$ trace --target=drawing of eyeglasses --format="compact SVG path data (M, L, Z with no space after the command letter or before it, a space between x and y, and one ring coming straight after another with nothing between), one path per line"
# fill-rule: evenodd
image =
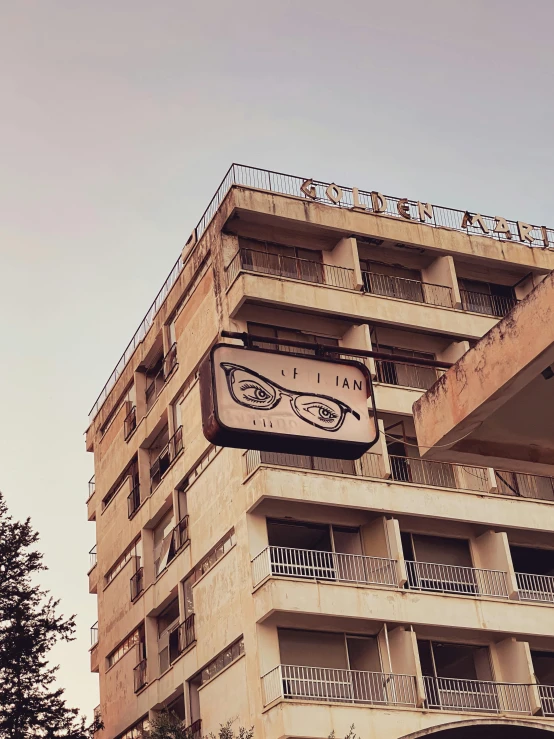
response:
M225 373L229 391L234 401L244 407L256 410L270 410L276 407L281 401L283 397L287 397L290 401L292 409L300 419L320 429L335 432L341 428L348 412L359 421L361 415L341 401L326 395L296 392L283 387L254 371L245 367L231 363L223 362L219 364Z

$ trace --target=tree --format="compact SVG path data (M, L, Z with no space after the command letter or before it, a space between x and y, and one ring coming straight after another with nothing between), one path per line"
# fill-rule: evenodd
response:
M74 615L67 619L57 613L59 603L35 583L35 578L46 569L41 554L34 548L39 538L28 519L23 522L14 521L8 512L4 497L0 491L0 739L88 739L101 725L98 719L88 728L77 710L66 706L63 689L55 685L57 666L49 666L47 654L58 641L71 641L74 637L75 626Z
M186 729L178 717L174 714L166 710L162 711L151 721L149 730L143 732L144 739L193 739L194 735L189 726ZM253 739L254 732L253 728L247 729L241 726L235 735L232 725L236 719L230 719L224 724L220 725L217 735L211 733L203 739Z

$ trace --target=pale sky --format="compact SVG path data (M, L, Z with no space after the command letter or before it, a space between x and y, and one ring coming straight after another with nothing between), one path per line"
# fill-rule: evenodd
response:
M88 411L232 161L542 225L554 226L552 128L553 119L554 3L550 0L395 0L291 1L243 0L202 2L155 0L0 0L0 303L4 352L0 376L3 399L0 429L0 484L14 517L31 516L50 570L43 580L66 613L78 613L78 640L55 651L69 702L89 713L98 702L97 676L89 674L89 627L96 619L96 604L87 587L88 551L95 541L94 524L86 522L85 498L94 463L83 447Z

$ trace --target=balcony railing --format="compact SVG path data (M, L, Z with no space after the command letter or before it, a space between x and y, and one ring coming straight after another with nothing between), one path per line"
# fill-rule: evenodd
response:
M194 612L187 617L187 619L173 628L169 633L169 656L170 664L176 660L188 647L194 643L195 639L195 629Z
M515 573L519 594L520 600L530 601L547 602L554 603L554 577L546 575L539 575L527 573Z
M91 647L94 647L98 642L98 621L97 621L90 627L91 643Z
M469 567L406 560L406 564L409 588L418 590L467 595L508 598L509 594L507 578L507 573L502 571L478 569Z
M163 476L175 459L183 450L183 431L181 425L175 432L168 442L161 450L150 467L151 492L159 485Z
M87 503L94 494L95 492L95 476L93 475L88 482L88 494Z
M262 677L264 697L264 706L279 698L366 704L411 706L415 707L417 700L415 676L343 669L284 665L280 665Z
M502 712L525 714L531 714L530 686L525 684L491 682L467 679L432 677L424 676L424 682L427 706L434 709L467 711Z
M124 420L124 437L126 441L131 435L136 428L137 424L136 410L136 406L133 405L126 416Z
M189 540L188 526L189 518L186 514L173 529L173 550L176 554Z
M202 723L201 719L199 719L194 722L189 725L191 726L186 727L186 736L190 739L201 739L202 733L201 725Z
M366 453L358 460L348 460L332 459L295 454L289 454L274 452L262 452L255 450L248 450L245 455L246 467L246 474L249 475L261 465L290 467L295 469L314 470L335 474L341 474L354 475L362 477L374 477L380 478L384 476L382 456L374 453Z
M435 368L408 363L396 361L392 360L375 360L377 379L378 382L391 385L408 387L417 389L428 390L439 378L442 373Z
M546 476L542 476L499 470L495 470L495 475L499 494L510 495L527 498L543 500L554 500L554 478Z
M128 519L132 518L140 506L141 505L140 486L138 483L132 489L127 498L128 510Z
M173 371L177 366L177 345L175 342L170 348L164 357L160 368L156 375L147 378L145 393L146 406L148 412L155 402Z
M362 271L364 292L415 302L424 303L437 306L453 308L452 291L450 287L423 282L416 280L398 277L378 273Z
M548 685L537 685L540 698L542 710L544 716L554 716L554 686Z
M315 550L299 549L277 546L268 546L252 559L253 581L254 587L268 576L283 576L310 579L347 582L362 584L384 585L398 587L398 579L395 560L368 556Z
M299 258L240 248L227 267L227 285L231 285L241 271L248 271L260 274L271 275L318 284L332 286L347 289L355 289L354 270L347 268Z
M487 469L426 460L393 455L390 454L391 476L395 481L416 483L421 485L443 487L464 490L472 490L486 493L489 489Z
M144 574L143 567L139 567L130 579L130 592L131 602L133 602L140 596L144 589Z
M143 689L147 684L147 661L144 657L134 668L134 692L136 693Z
M97 544L95 544L91 549L89 552L89 571L91 571L97 564Z
M476 292L460 289L462 309L467 311L474 312L497 317L504 317L519 301L514 297L499 296Z

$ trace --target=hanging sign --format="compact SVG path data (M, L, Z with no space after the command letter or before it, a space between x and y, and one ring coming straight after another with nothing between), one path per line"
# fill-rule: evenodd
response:
M200 369L200 385L203 431L206 438L215 445L229 447L347 459L357 459L377 442L378 436L369 370L360 362L245 348L224 343L214 346Z

